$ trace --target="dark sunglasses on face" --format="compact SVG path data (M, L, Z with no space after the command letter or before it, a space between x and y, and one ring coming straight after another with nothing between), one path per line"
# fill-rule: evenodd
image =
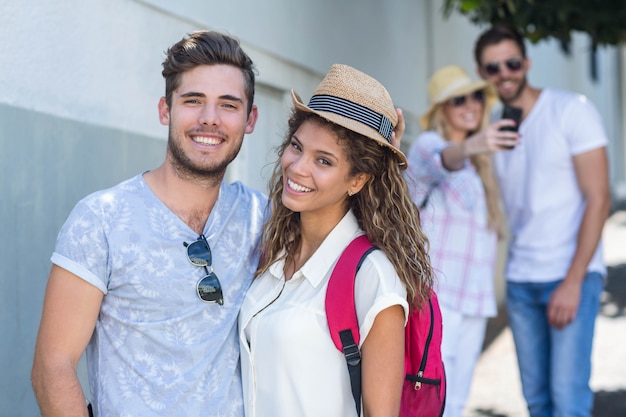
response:
M499 74L501 67L500 68L501 63L504 63L509 71L516 72L521 70L523 66L523 59L518 57L513 57L515 58L510 58L502 62L489 62L482 67L487 75L492 76Z
M200 299L205 302L214 302L223 305L223 295L220 282L213 269L212 262L212 255L210 247L204 235L200 235L196 241L189 244L185 242L183 244L187 249L187 255L189 262L196 266L204 267L206 274L197 282L196 289L197 294Z
M460 107L466 104L468 97L475 101L479 103L484 103L484 90L477 90L470 94L463 96L459 96L451 98L448 102L450 106L455 107Z

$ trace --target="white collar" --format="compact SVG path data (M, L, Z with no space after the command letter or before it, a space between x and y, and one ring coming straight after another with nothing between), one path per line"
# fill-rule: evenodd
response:
M315 288L322 282L330 269L336 262L343 251L353 239L365 233L359 227L356 217L350 209L331 231L319 247L302 267L299 271L310 283ZM284 259L270 266L269 271L271 275L278 279L284 279Z

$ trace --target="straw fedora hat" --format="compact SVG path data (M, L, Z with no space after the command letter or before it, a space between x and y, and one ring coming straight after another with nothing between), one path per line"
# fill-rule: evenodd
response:
M423 130L427 130L433 112L437 106L449 100L454 97L464 96L478 90L485 90L485 103L487 110L497 99L497 95L493 87L485 81L474 81L460 66L446 66L436 71L431 77L428 84L428 92L430 105L426 113L423 114L420 119L420 125Z
M340 64L334 64L314 92L307 106L303 103L299 95L293 90L291 91L293 103L296 110L313 113L333 123L372 139L380 145L391 149L396 156L402 169L407 168L407 160L405 155L397 148L391 144L391 134L398 121L396 111L391 98L385 87L373 78L349 66Z

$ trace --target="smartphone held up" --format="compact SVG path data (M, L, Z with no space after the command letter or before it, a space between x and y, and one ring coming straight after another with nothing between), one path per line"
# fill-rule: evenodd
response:
M505 131L510 131L517 132L521 121L522 113L522 109L520 108L506 105L503 109L501 119L508 119L516 121L514 126L504 126L498 130ZM503 148L508 149L512 149L516 146L513 145L509 146L503 146Z

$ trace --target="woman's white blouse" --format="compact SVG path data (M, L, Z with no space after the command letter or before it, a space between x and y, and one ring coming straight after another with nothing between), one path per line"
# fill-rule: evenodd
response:
M267 272L254 281L245 298L239 315L239 333L245 409L247 417L340 416L356 416L356 410L350 387L349 375L343 354L333 345L327 325L324 302L328 280L339 255L354 238L362 234L353 212L348 212L327 237L315 253L289 281L284 281L283 260L273 264ZM355 297L361 337L360 345L365 341L377 314L391 305L401 305L407 314L406 290L383 251L377 250L368 255L357 275L355 286Z

